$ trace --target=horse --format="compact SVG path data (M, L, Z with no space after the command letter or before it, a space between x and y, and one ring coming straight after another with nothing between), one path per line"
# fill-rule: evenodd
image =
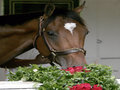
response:
M50 63L52 66L55 63L59 64L62 67L68 67L82 65L86 64L85 56L84 43L85 37L88 33L88 30L85 24L83 19L79 15L82 10L84 7L85 3L83 3L83 4L76 8L72 10L62 9L56 9L55 6L50 4L45 6L44 14L42 15L43 14L39 12L27 14L10 15L0 16L0 67L3 68L7 67L8 68L14 68L20 66L28 66L31 64L41 64ZM35 47L38 51L41 54L37 55L35 59L19 59L15 57L33 48Z

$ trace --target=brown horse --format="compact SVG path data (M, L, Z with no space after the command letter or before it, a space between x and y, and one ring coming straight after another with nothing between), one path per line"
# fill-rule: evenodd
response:
M68 67L78 65L82 65L86 64L85 58L84 53L85 55L85 51L84 48L83 50L85 37L88 32L83 20L79 15L84 6L84 4L82 4L82 5L74 9L73 11L60 9L55 9L54 5L47 5L43 16L40 16L43 14L39 13L17 15L1 16L0 19L0 67L4 67L13 68L19 66L27 66L30 64L38 64L49 63L54 64L51 62L55 62L57 63L63 67ZM29 60L22 60L15 58L15 57L32 48L34 48L34 45L40 53L35 59Z

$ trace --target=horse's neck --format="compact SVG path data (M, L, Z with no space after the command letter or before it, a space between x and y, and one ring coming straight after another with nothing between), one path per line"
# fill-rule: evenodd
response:
M5 36L10 34L17 33L15 34L19 33L23 34L21 33L33 32L37 32L38 28L38 20L36 19L34 19L30 21L22 24L23 25L18 25L12 26L8 24L7 24L3 26L1 24L0 29L0 36L4 36L5 34Z

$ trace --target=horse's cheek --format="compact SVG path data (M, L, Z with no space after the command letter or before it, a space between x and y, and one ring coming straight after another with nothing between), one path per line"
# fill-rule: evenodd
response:
M43 37L39 37L36 42L37 48L41 55L42 54L44 56L48 56L50 53L44 42L45 41L41 38Z

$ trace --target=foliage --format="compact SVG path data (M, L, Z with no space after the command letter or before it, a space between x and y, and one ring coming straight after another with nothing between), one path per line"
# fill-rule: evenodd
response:
M79 85L82 84L86 83L91 85L93 88L98 86L102 87L103 90L120 90L119 88L119 84L116 82L115 77L112 76L112 71L110 67L102 65L90 64L91 65L86 65L85 68L81 68L81 65L80 68L75 69L75 67L71 67L67 69L63 70L61 70L56 67L44 67L36 65L32 65L29 67L19 67L15 73L11 72L8 75L8 79L11 81L16 81L20 80L25 81L32 81L36 82L43 83L43 85L39 87L39 90L70 90L68 89L73 90L72 88L79 84ZM71 74L71 70L73 70L72 72ZM94 89L92 90L96 90L98 89ZM75 88L74 90L76 90ZM79 90L81 90L80 88ZM85 90L87 90L86 88Z

